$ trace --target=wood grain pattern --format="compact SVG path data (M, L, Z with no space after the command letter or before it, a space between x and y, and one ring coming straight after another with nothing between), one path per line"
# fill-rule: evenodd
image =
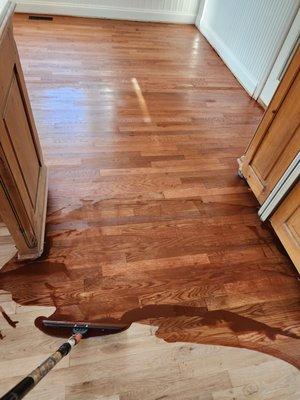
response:
M240 159L240 169L261 205L264 202L286 170L296 156L300 148L300 121L299 117L300 109L299 95L300 91L300 46L299 46L261 122L245 153Z
M298 182L280 205L280 206L272 216L271 219L271 224L281 240L289 254L299 272L300 272L300 182Z
M42 258L34 262L19 263L14 259L0 271L0 289L10 292L17 304L57 307L51 318L58 319L100 321L105 320L142 321L158 325L157 335L170 342L180 341L224 345L253 349L279 357L299 367L300 363L299 289L298 274L273 233L265 225L261 225L257 215L258 204L245 183L236 174L236 159L244 150L262 116L263 110L250 99L195 27L56 17L53 22L29 21L22 15L15 18L15 32L44 153L49 169L49 203L47 221L47 250Z
M157 326L135 323L129 329L119 334L102 337L91 338L84 340L65 358L26 396L26 400L39 400L43 399L60 400L146 400L161 399L184 400L247 400L252 397L257 400L298 400L300 395L300 373L295 367L279 359L254 351L222 346L187 343L168 343L156 337ZM63 339L50 338L34 327L34 319L41 314L48 316L53 312L53 307L21 306L13 302L7 293L0 293L0 305L15 326L7 322L0 311L0 320L5 346L0 346L0 396L57 348Z

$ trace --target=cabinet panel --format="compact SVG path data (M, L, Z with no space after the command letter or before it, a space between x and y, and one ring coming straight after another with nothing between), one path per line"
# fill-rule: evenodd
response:
M284 246L298 270L300 273L300 183L298 182L296 186L292 190L289 195L285 199L271 218L271 222L273 227Z
M22 199L23 205L30 219L32 219L34 215L34 211L22 174L19 163L13 148L7 128L3 119L0 122L0 144L2 156L2 164L3 168L5 167L7 171L9 171L10 180L15 184ZM6 180L3 174L2 176L3 186Z
M300 203L291 215L287 220L286 224L291 236L294 238L299 248L300 246Z
M289 194L279 205L276 203L283 194L286 187L290 188L289 184L293 184L295 176L288 176L289 168L300 150L300 46L298 46L289 66L248 147L245 153L239 160L239 172L244 176L256 197L261 204L265 203L260 210L261 217L266 210L270 211L277 207L270 220L273 227L300 273L300 185L299 181Z
M254 156L251 164L254 171L264 187L270 192L296 155L298 149L294 144L300 143L300 131L299 127L300 115L300 102L296 100L300 92L300 73L296 79L290 89L275 117L270 127L264 137L257 151ZM276 174L274 174L274 168L276 165Z
M299 100L300 86L300 46L296 52L287 71L272 100L258 128L245 153L239 160L241 173L246 179L258 200L262 204L266 199L282 176L300 149L300 104Z
M6 158L0 145L0 190L1 212L5 221L8 215L10 221L14 223L14 229L18 231L19 235L24 238L25 246L21 246L26 252L26 247L31 248L35 247L37 244L36 234L35 234L32 221L26 210L21 196L16 186L14 178L9 167L6 162Z
M24 107L21 90L16 75L14 74L12 82L7 99L3 119L8 137L13 150L13 152L24 181L25 187L33 209L35 209L37 191L40 166L33 140L25 107Z

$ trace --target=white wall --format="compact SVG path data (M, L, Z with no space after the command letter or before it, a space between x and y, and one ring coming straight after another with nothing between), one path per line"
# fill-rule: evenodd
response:
M0 0L0 16L2 12L3 12L7 2L7 0Z
M300 0L206 0L200 22L197 26L208 40L244 87L253 97L257 98L271 69L298 9Z
M17 11L21 12L38 13L79 16L107 18L124 19L146 21L175 22L178 23L194 23L199 7L199 0L16 0L17 6Z
M290 30L287 36L276 60L272 68L272 70L264 86L259 98L261 103L268 105L270 102L278 86L281 81L288 66L296 49L299 42L300 30L300 10L299 10L294 20Z

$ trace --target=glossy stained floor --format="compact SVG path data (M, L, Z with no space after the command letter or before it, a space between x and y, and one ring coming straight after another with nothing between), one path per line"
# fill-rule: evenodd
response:
M217 344L258 350L283 359L299 367L300 361L300 296L297 272L269 229L261 224L257 215L258 204L244 181L236 176L236 158L242 154L263 114L262 109L251 100L207 42L193 26L187 26L56 17L53 22L31 21L20 15L15 17L15 34L46 162L49 167L49 200L45 256L38 261L21 264L12 259L0 272L0 288L12 294L14 300L21 305L55 306L56 310L50 318L97 321L104 320L141 321L158 326L157 336L169 341Z

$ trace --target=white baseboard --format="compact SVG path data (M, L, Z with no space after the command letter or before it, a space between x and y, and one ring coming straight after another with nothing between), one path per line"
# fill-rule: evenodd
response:
M235 76L248 93L252 96L257 86L258 82L237 58L230 49L214 31L207 25L201 20L200 27L200 31L206 38Z
M17 4L16 11L18 12L39 14L62 15L84 17L131 20L137 21L160 22L171 23L194 24L196 16L192 14L185 14L168 11L155 10L149 9L119 8L110 7L93 4L91 5L77 3L77 4L64 3L60 1L53 3L42 1L38 1L22 0L22 2Z

